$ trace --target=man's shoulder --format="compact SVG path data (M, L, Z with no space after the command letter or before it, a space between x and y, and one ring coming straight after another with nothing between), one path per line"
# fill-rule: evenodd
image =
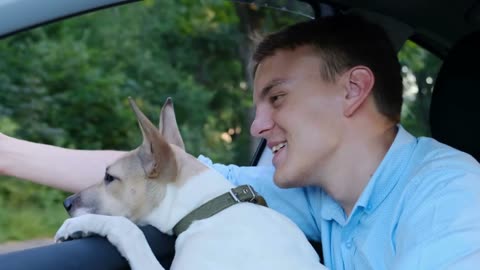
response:
M477 160L467 153L461 151L438 141L432 138L426 137L421 137L417 139L417 145L413 155L413 160L415 163L413 164L420 173L427 173L431 171L461 171L475 173L480 173L480 165Z
M425 254L432 254L434 259L436 254L442 254L442 260L459 260L460 256L477 252L480 228L480 213L477 208L480 203L480 165L472 156L430 138L416 138L408 167L397 186L397 193L392 192L393 196L391 202L395 210L394 234L395 247L399 260L408 256L416 259ZM454 252L446 252L453 249Z
M476 193L480 194L480 164L470 155L431 138L422 137L417 139L417 144L411 158L408 171L407 169L404 176L405 183L404 194L412 204L417 201L442 198L446 198L446 193L454 197L456 193L460 196L466 193Z

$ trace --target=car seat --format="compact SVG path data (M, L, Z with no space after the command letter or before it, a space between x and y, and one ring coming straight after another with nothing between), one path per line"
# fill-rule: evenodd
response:
M468 153L480 162L480 30L460 39L450 50L444 61L433 89L430 111L430 122L432 137L446 144Z

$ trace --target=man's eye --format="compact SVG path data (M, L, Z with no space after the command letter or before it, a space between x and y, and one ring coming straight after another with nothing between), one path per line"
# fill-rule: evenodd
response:
M104 177L104 180L107 184L117 179L117 178L114 177L108 173L106 173Z
M273 95L275 96L271 96L270 99L271 104L278 104L278 102L282 100L284 96L285 95Z

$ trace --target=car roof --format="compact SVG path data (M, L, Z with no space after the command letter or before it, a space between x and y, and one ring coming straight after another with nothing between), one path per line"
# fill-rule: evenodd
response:
M20 31L26 30L41 25L68 17L99 9L106 8L111 6L124 4L137 1L133 0L83 0L79 1L63 0L0 0L0 38L2 38Z
M480 2L475 0L387 0L365 0L361 1L347 0L330 0L326 1L316 0L304 1L316 4L321 3L328 3L336 7L343 12L363 13L368 17L373 17L376 21L380 20L380 24L391 28L386 30L396 39L395 35L403 35L421 44L442 57L446 55L447 52L458 40L472 32L480 30Z

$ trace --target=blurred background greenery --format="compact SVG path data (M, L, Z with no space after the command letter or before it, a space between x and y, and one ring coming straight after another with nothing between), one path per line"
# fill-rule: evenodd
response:
M251 85L247 70L249 56L253 46L250 37L257 32L268 32L307 17L274 9L262 9L255 5L237 4L222 0L173 0L157 1L149 0L88 14L17 34L0 41L0 132L28 140L71 148L92 149L115 149L128 150L137 146L141 138L137 125L128 105L127 97L132 96L151 119L158 122L158 114L166 97L173 97L178 122L188 151L195 155L205 154L217 162L247 165L258 142L251 140L248 130L252 114ZM61 204L67 193L27 182L0 176L0 241L31 239L37 237L51 237L67 216ZM407 42L398 55L403 67L405 98L402 121L406 128L416 135L429 135L427 126L429 101L435 76L441 63L438 59L412 42ZM307 13L304 6L295 7Z

